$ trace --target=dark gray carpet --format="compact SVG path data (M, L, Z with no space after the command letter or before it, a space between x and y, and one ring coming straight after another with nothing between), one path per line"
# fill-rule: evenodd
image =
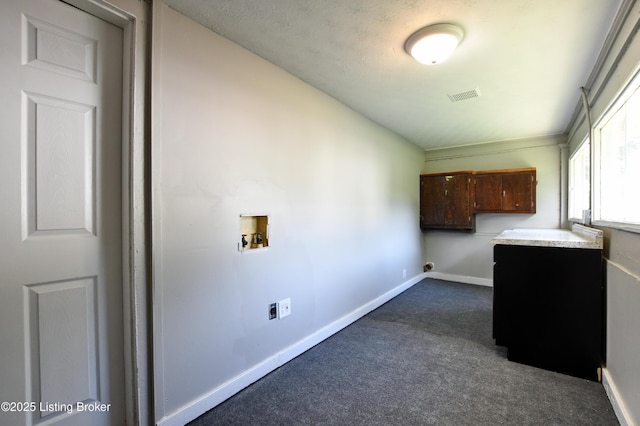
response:
M270 374L192 422L191 426L218 425L566 425L619 425L601 384L507 361L503 348L495 346L492 336L492 288L426 279L351 325Z

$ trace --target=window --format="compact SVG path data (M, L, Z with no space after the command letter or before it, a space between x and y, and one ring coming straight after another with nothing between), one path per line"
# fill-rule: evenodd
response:
M569 199L568 212L570 220L584 223L589 221L588 217L585 217L584 212L590 210L590 142L587 137L569 159Z
M640 228L640 191L638 187L640 180L640 73L610 111L595 129L594 137L595 141L594 160L594 208L593 213L594 221L606 222L616 224L631 224L633 228Z

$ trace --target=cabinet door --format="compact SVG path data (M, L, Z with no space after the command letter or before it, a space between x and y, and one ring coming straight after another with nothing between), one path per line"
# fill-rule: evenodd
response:
M494 173L492 174L477 174L475 177L475 201L474 206L476 212L492 212L502 210L502 175Z
M444 185L445 189L444 194L444 224L451 226L458 226L463 227L471 225L470 194L471 176L466 174L452 175L443 177L445 181Z
M535 177L534 172L520 172L516 173L507 173L502 176L502 187L503 193L502 210L506 212L528 212L535 213L535 192L534 188L535 182Z
M420 204L421 216L420 224L421 228L427 228L431 226L441 226L445 224L444 215L444 187L445 181L444 176L421 176L420 182L421 186Z

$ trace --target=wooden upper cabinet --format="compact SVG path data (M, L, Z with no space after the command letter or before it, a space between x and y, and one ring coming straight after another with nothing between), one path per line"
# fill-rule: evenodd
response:
M474 229L473 202L473 193L474 189L472 172L453 172L455 173L421 175L420 180L421 189L420 196L420 225L422 229L463 229L470 230Z
M479 213L536 213L536 168L527 168L477 172L475 176L475 195L474 212Z

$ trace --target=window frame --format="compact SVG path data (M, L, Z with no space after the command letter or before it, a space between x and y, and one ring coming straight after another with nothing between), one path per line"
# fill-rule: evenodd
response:
M602 202L602 194L606 189L603 190L601 183L602 169L601 165L602 157L602 130L619 112L637 92L640 97L640 69L637 69L634 75L623 88L605 110L593 127L592 137L591 162L590 166L591 174L591 222L593 225L623 230L636 233L640 233L640 223L602 219L600 206Z
M588 134L580 143L570 156L568 160L568 221L585 224L589 224L591 217L592 175L592 161L590 136ZM586 158L588 163L587 172L587 176L581 176L584 185L586 183L586 204L582 206L583 208L578 211L573 211L573 206L575 199L575 189L576 185L574 181L576 163L573 162L580 157ZM584 216L583 210L587 210L589 213L587 217ZM581 169L584 170L583 164L581 164Z

